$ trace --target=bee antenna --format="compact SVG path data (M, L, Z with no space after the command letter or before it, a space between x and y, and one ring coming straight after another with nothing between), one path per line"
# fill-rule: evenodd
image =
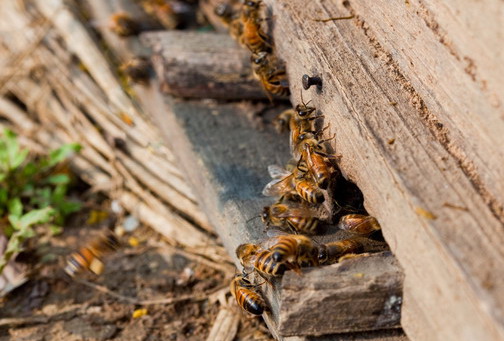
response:
M301 101L304 107L305 105L305 107L313 100L309 100L306 104L304 101L302 94L303 93L302 89L300 89L300 93Z
M258 215L256 216L255 216L247 220L246 223L247 224L254 219L259 218L262 216Z

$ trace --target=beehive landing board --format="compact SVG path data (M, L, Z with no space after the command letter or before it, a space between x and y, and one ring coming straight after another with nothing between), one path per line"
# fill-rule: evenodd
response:
M269 125L263 125L260 120L252 115L259 107L246 102L235 104L218 104L212 101L184 101L161 95L153 83L142 95L142 100L158 126L178 153L181 165L200 198L200 203L219 234L226 248L232 255L239 244L247 242L258 242L266 238L262 224L257 219L247 223L250 218L257 216L264 206L272 203L271 199L260 196L263 186L270 180L266 170L268 164L282 164L286 162L289 154L286 138L279 137ZM400 303L395 301L401 294L402 272L390 253L382 253L373 256L360 258L329 267L305 270L302 277L288 273L285 279L274 283L274 291L268 293L267 298L272 307L272 314L265 317L273 332L280 338L286 335L316 335L340 332L398 327ZM341 309L333 316L320 319L320 311L330 311L330 305L336 305ZM317 322L317 329L307 329L305 323L299 319ZM319 239L323 242L333 239L334 234ZM335 282L353 284L347 287L338 287ZM338 290L344 294L345 299L338 302ZM354 262L358 270L357 277L350 266ZM362 307L348 302L364 302ZM336 284L332 286L321 285L325 282ZM302 287L290 285L303 282ZM324 298L329 298L326 306ZM395 303L391 305L391 296Z

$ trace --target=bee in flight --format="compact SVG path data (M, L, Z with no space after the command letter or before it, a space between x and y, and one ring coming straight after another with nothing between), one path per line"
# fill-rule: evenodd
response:
M301 203L279 203L264 207L261 217L263 222L267 227L274 226L290 230L295 232L307 234L315 234L319 221L317 214L314 210Z
M120 246L119 241L113 232L108 230L108 231L93 240L85 246L81 248L76 252L72 253L67 260L67 264L64 270L69 276L73 277L77 274L85 270L91 271L97 275L102 274L104 267L102 260L103 256L116 250Z
M321 203L325 200L324 195L317 186L310 178L306 176L306 173L300 171L298 167L294 167L293 171L290 172L276 165L270 165L268 168L270 175L273 179L265 187L262 192L264 196L278 196L282 199L288 199L295 200L299 197L308 202L314 204Z
M376 231L381 230L381 227L375 217L369 215L355 214L349 214L340 218L338 226L340 229L360 235L368 235Z
M230 291L233 296L236 300L239 306L246 311L254 315L261 315L264 311L268 310L263 298L257 289L258 285L254 285L245 277L248 275L243 275L237 274L232 280L230 284Z

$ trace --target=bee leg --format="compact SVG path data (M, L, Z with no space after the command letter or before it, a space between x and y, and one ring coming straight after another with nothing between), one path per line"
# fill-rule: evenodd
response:
M339 257L337 262L339 263L345 260L350 259L362 257L369 256L369 253L359 253L361 254L353 253L349 253L344 255L340 257Z
M297 275L302 276L303 274L299 265L297 264L290 263L286 263L286 264L288 268L289 269L295 272Z
M270 286L272 286L272 283L270 279L265 275L259 272L256 272L260 275L259 276L265 281L259 285L264 285L262 284L266 283Z

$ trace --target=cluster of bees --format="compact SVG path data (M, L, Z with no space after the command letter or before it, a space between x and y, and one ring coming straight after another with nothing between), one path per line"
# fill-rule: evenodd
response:
M290 95L285 65L275 54L271 36L267 34L263 24L266 20L263 15L261 0L246 0L242 3L221 3L215 9L215 14L220 17L225 26L227 27L231 36L251 52L251 61L254 76L259 80L271 101L273 95L284 97Z
M335 157L326 149L326 143L331 139L323 139L322 135L327 128L321 129L315 123L324 116L317 114L316 108L301 100L301 104L278 115L273 124L279 132L290 130L290 146L292 157L285 168L274 165L268 168L272 181L266 185L263 191L264 195L278 198L277 202L263 209L261 217L268 230L269 239L259 244L242 244L237 247L236 254L243 268L243 273L235 276L230 285L231 292L244 310L255 315L260 315L268 309L258 287L265 283L271 283L271 279L282 275L289 269L301 275L301 268L332 264L344 258L352 256L363 251L362 238L351 238L320 244L308 236L318 233L318 227L322 221L330 222L329 214L320 213L328 209L322 204L333 199L329 196L328 190L333 188L336 171L333 161ZM382 228L373 216L358 214L348 214L341 217L338 227L357 236L368 236ZM276 227L281 230L272 230L271 227Z

